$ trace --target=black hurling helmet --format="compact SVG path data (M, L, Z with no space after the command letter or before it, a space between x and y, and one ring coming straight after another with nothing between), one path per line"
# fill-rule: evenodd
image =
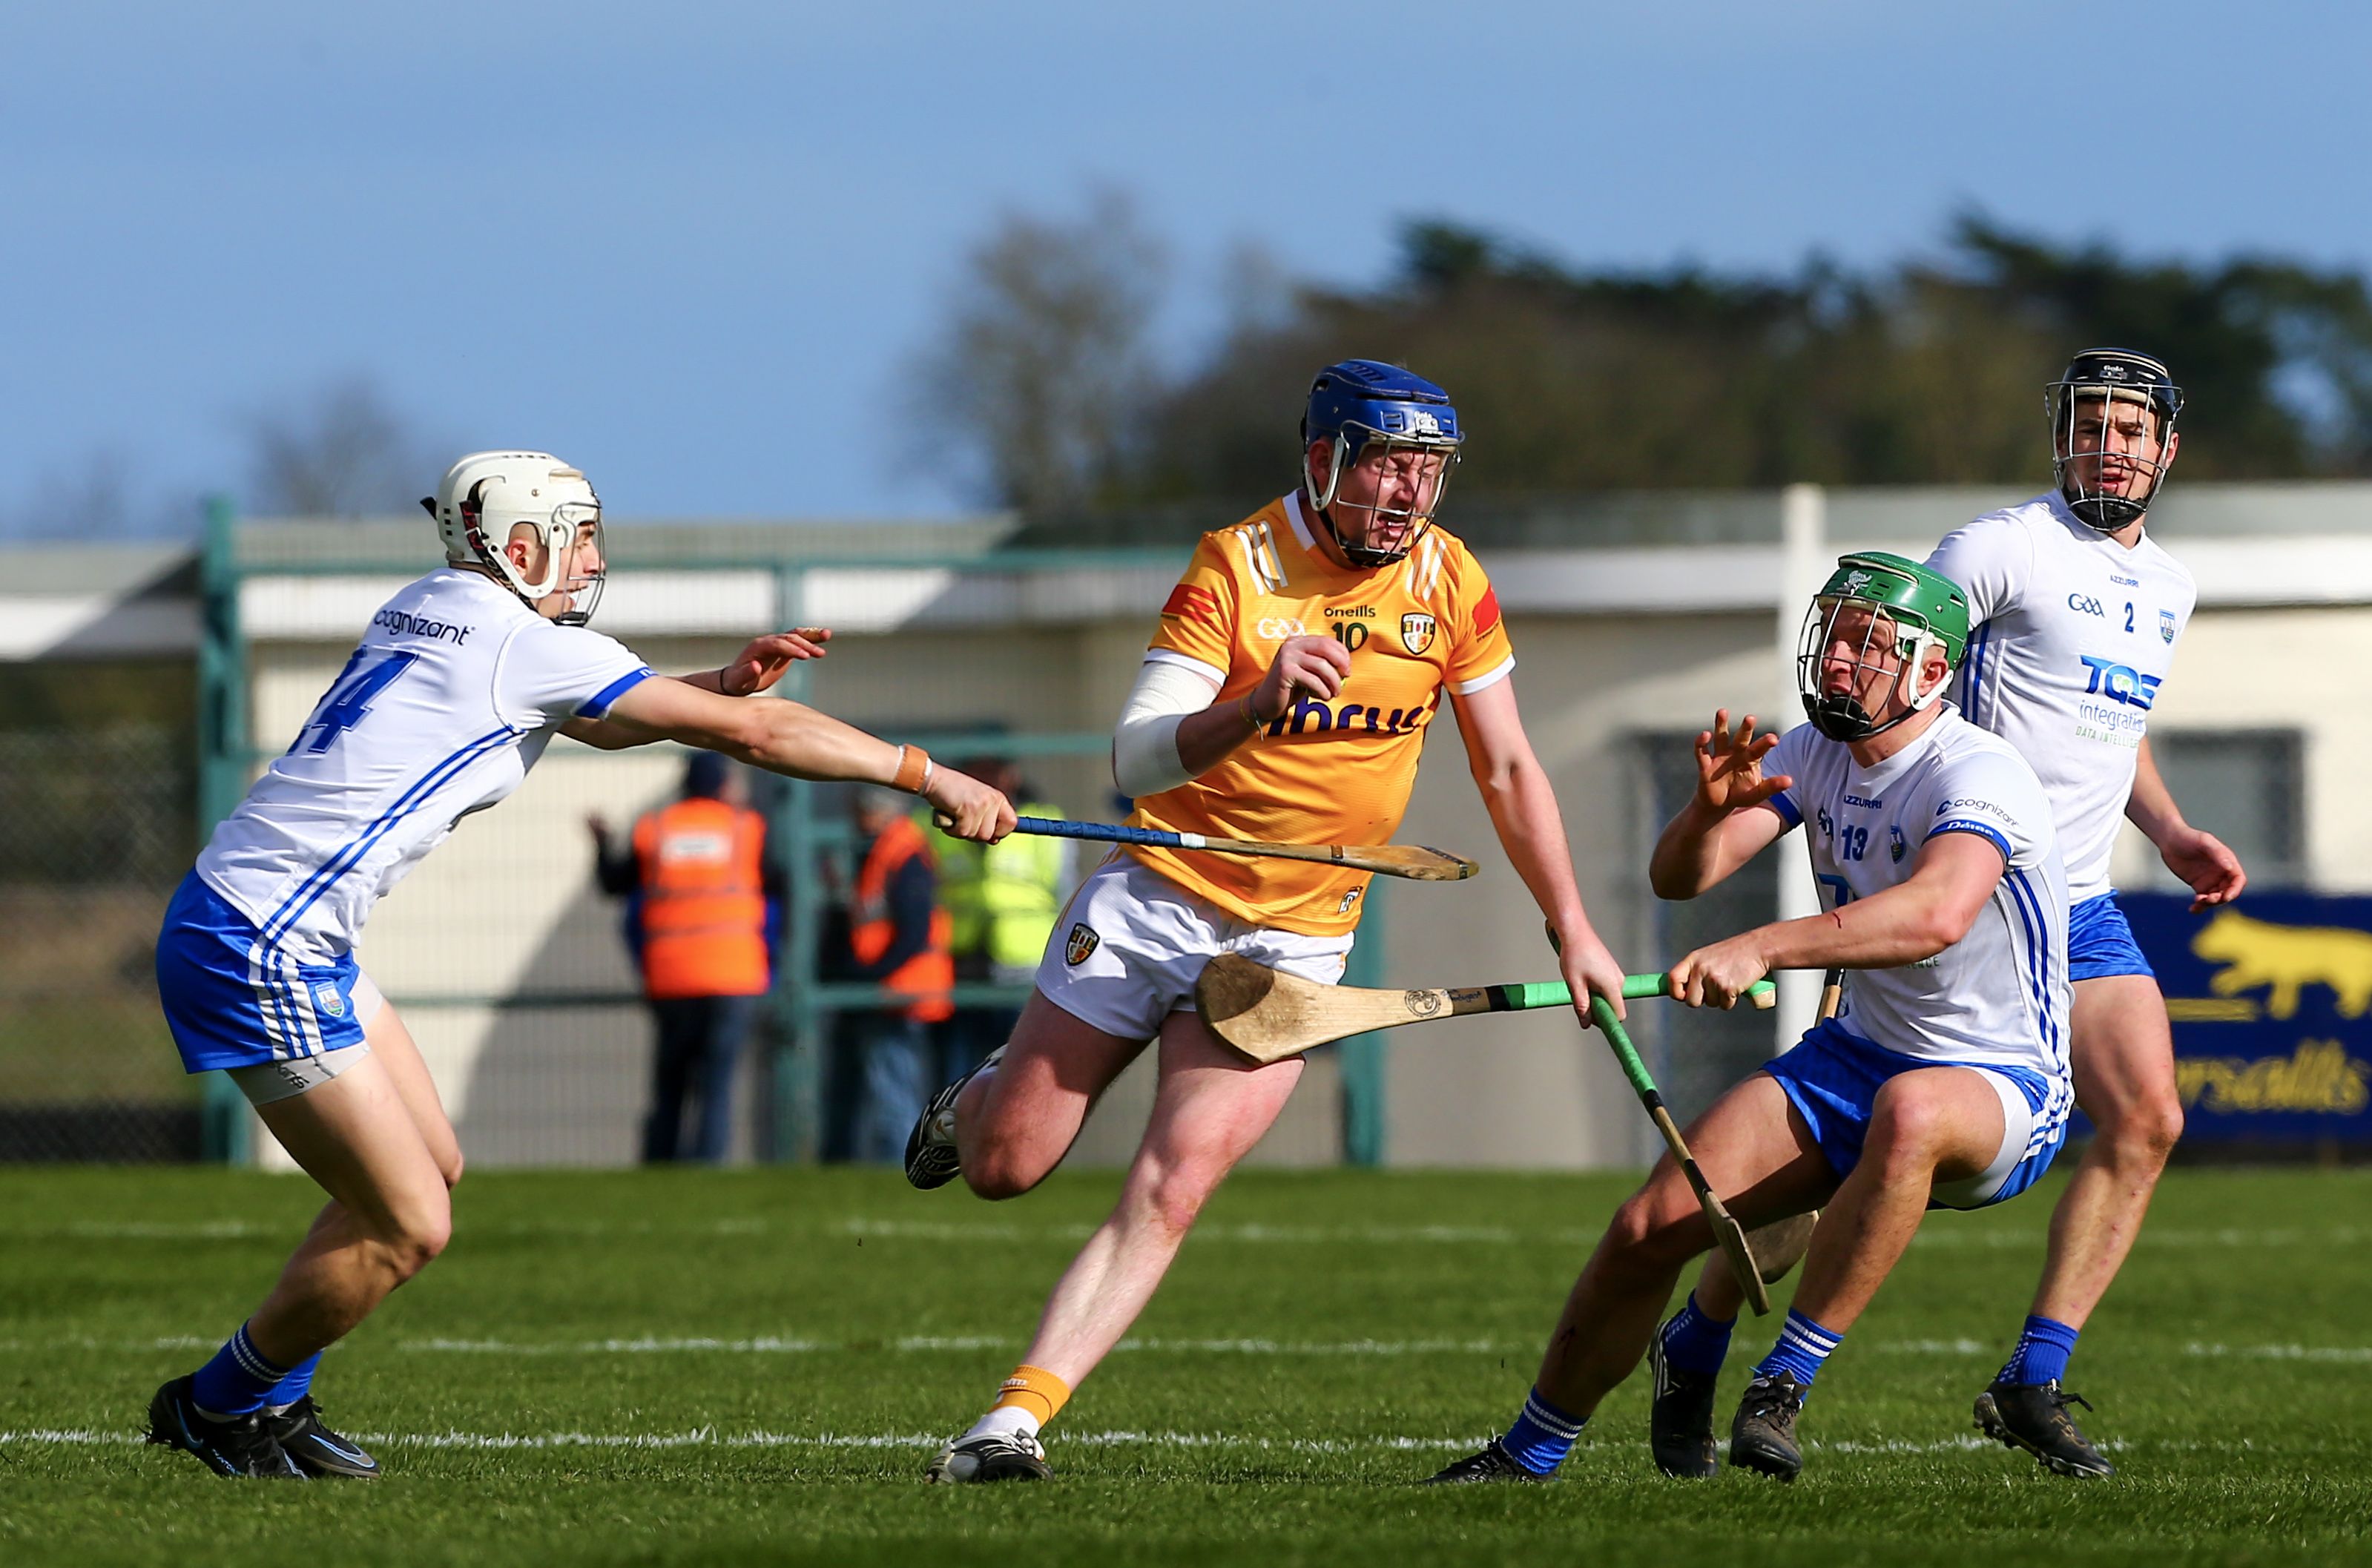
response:
M2091 528L2112 534L2144 515L2165 476L2175 423L2182 405L2182 395L2162 361L2128 350L2102 346L2076 354L2060 378L2046 387L2046 405L2052 426L2054 480L2071 512ZM2104 459L2105 423L2088 436L2089 444L2079 450L2078 411L2087 402L2139 405L2156 416L2155 459L2134 450ZM2143 473L2147 482L2137 496L2105 493L2100 486L2099 468L2094 470L2094 482L2087 486L2076 471L2079 459L2120 462Z

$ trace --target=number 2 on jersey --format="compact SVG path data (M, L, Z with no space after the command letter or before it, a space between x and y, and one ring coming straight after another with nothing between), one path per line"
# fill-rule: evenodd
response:
M324 753L361 720L378 696L419 660L420 654L406 651L386 652L368 664L362 663L366 650L356 649L289 750L293 754L300 749L311 754Z

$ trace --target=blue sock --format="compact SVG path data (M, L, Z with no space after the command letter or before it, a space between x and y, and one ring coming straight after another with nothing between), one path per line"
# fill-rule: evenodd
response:
M317 1352L301 1362L275 1385L267 1397L265 1405L276 1412L306 1398L321 1358L321 1353Z
M1799 1388L1808 1389L1823 1363L1841 1342L1842 1338L1800 1311L1790 1308L1776 1346L1754 1368L1758 1376L1789 1373Z
M1548 1401L1534 1387L1518 1416L1501 1441L1501 1446L1522 1467L1535 1475L1545 1475L1554 1470L1567 1457L1587 1418L1570 1416Z
M271 1363L256 1350L243 1323L223 1348L194 1376L191 1399L202 1412L214 1416L236 1416L258 1411L292 1369Z
M1724 1363L1736 1320L1717 1321L1702 1313L1692 1293L1685 1297L1680 1310L1659 1330L1666 1364L1682 1372L1706 1376L1717 1374Z
M2044 1317L2029 1315L2010 1358L1997 1379L2010 1385L2037 1385L2063 1379L2080 1331L2076 1328Z

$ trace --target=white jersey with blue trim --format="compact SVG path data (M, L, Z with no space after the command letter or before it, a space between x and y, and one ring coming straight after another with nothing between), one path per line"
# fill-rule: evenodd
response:
M2079 901L2110 892L2110 864L2152 706L2197 601L2192 575L2145 532L2130 550L2076 517L2055 491L1980 517L1945 538L1925 563L1960 586L1969 598L1971 637L1953 694L1969 720L2008 739L2032 767L2052 801L2073 899Z
M206 883L259 928L259 946L308 964L332 961L351 950L372 907L467 814L494 805L518 786L559 726L575 716L601 717L619 695L652 673L634 653L601 633L553 624L484 575L448 567L408 585L378 610L359 645L285 754L273 761L238 807L217 826L195 867Z
M1903 749L1868 769L1808 724L1788 732L1762 764L1765 775L1787 774L1792 784L1768 803L1791 826L1806 823L1813 868L1829 907L1872 896L1911 879L1928 843L1945 834L1973 834L1997 848L2006 862L2003 877L1967 935L1930 959L1889 969L1848 970L1838 1021L1855 1035L1908 1056L2030 1071L2052 1086L2046 1111L2063 1114L2072 1093L2068 1074L2067 891L2049 801L2034 774L2008 742L1971 724L1946 703L1936 719Z

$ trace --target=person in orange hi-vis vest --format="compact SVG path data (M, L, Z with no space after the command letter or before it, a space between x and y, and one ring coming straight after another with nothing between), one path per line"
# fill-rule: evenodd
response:
M617 845L607 824L596 816L589 822L599 852L598 875L605 892L629 899L626 923L657 1030L642 1156L646 1163L672 1162L683 1155L686 1110L696 1111L690 1156L711 1164L724 1161L730 1143L732 1084L749 1027L772 982L772 957L781 905L781 877L765 855L765 820L747 805L747 780L726 758L703 751L689 760L680 799L638 819L628 844Z
M847 978L878 981L884 995L880 1008L845 1011L838 1019L825 1086L824 1158L888 1161L901 1157L909 1126L922 1109L931 1086L933 1028L952 1016L951 917L938 906L936 864L920 825L908 814L912 798L884 790L858 789L852 797L852 819L863 848L847 912L846 949L836 968Z
M1391 364L1349 359L1319 372L1305 404L1297 487L1234 526L1207 533L1164 604L1113 734L1113 780L1141 827L1230 838L1350 844L1387 843L1405 813L1424 738L1451 706L1471 772L1512 869L1559 939L1562 970L1586 1022L1591 992L1621 1012L1622 971L1585 915L1554 793L1528 739L1514 695L1515 656L1495 590L1466 545L1434 521L1465 434L1444 389ZM1005 1048L936 1096L909 1135L907 1179L924 1190L961 1178L977 1196L1006 1200L1032 1189L1064 1159L1095 1099L1157 1040L1155 1105L1117 1205L1055 1286L1026 1355L986 1413L929 1462L926 1479L951 1483L1045 1479L1049 1472L1039 1434L1145 1308L1208 1196L1268 1130L1304 1071L1299 1057L1259 1066L1213 1036L1192 1009L1195 979L1213 956L1231 952L1322 985L1341 980L1366 900L1367 876L1329 864L1140 849L1116 853L1085 878L1055 922L1021 1018Z

